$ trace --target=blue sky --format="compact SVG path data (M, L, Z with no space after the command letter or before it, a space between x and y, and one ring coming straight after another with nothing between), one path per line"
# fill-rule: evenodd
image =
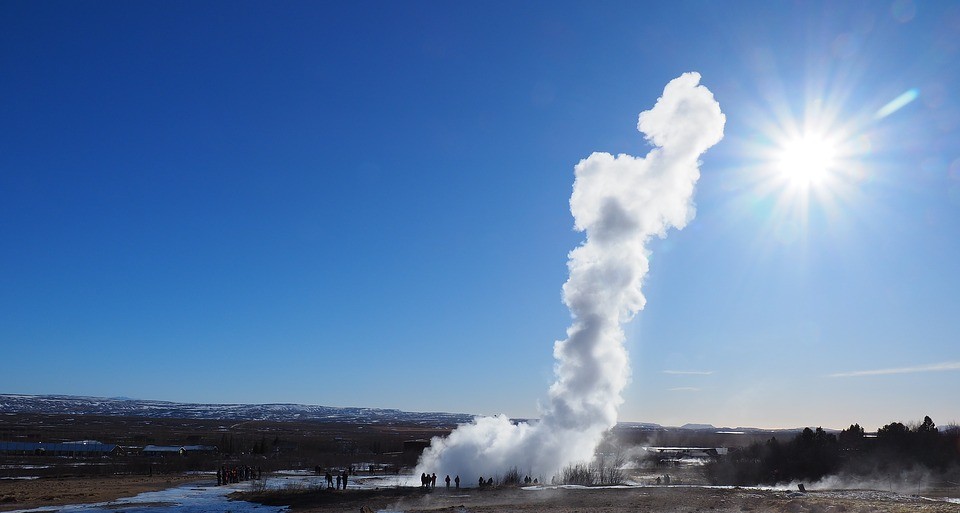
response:
M960 421L960 314L960 7L954 2L886 2L605 3L323 2L3 2L0 6L0 341L0 393L122 396L192 402L283 402L534 416L553 379L552 347L571 321L560 296L568 252L580 243L568 207L575 164L595 151L644 155L650 148L636 129L637 113L652 106L670 79L697 70L727 116L725 139L704 156L695 218L685 229L653 242L646 308L626 329L633 373L620 419L677 424L843 427L855 421L869 428L930 415L939 424ZM835 157L825 180L801 186L778 171L791 129L832 139ZM915 98L892 112L883 106L910 91Z

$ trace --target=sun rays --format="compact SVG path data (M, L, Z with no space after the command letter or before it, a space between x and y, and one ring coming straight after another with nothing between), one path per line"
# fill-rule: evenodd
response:
M745 165L739 169L738 180L742 194L738 203L745 208L743 214L762 217L764 228L757 236L762 246L774 242L804 245L811 235L811 230L832 230L852 220L851 216L863 206L862 185L870 175L872 148L870 141L870 127L876 122L872 110L851 108L851 96L824 91L818 94L801 95L801 102L791 101L785 90L767 97L764 105L756 104L748 123L753 125L753 139L742 141L738 151Z

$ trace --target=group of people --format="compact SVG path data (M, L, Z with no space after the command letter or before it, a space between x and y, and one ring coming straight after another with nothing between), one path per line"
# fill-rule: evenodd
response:
M421 473L421 488L432 489L436 486L437 475L434 473L431 474ZM451 478L447 474L444 480L446 488L450 488L451 482ZM460 487L460 480L459 475L456 475L453 482L458 490Z
M425 488L430 489L435 488L437 476L434 472L431 476L425 473L421 473L421 488Z
M437 477L435 473L430 474L422 473L421 476L421 488L426 489L434 489L436 485ZM452 482L453 482L456 489L460 489L460 478L458 474L452 481L448 474L444 479L446 488L450 488ZM482 476L479 476L478 485L480 488L487 487L492 487L494 484L494 478L492 477L486 479ZM523 484L539 484L539 480L526 475L523 480Z
M262 472L259 466L255 469L249 466L236 466L229 468L222 466L218 468L216 473L218 486L254 479L261 479Z
M350 474L350 470L344 470L340 473L333 474L328 470L323 474L323 470L319 465L315 467L315 471L318 476L324 474L327 489L335 489L339 490L341 489L346 490L347 486L348 478Z

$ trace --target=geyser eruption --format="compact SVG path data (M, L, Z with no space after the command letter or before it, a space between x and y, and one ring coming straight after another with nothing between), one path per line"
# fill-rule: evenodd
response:
M722 139L725 117L710 91L699 83L700 75L691 71L669 82L653 108L640 114L638 128L654 147L642 158L622 154L594 153L577 164L570 205L577 231L586 232L586 241L568 254L569 277L563 288L563 298L574 319L565 340L555 342L555 381L550 388L548 405L543 406L539 422L512 424L506 416L482 417L459 427L445 438L435 437L420 458L416 472L459 475L467 486L481 476L496 476L514 467L532 475L549 477L568 464L590 461L602 435L616 424L622 391L629 379L629 364L621 325L630 320L646 303L640 287L649 268L647 243L652 236L665 237L668 227L682 228L694 217L693 194L699 175L699 156Z

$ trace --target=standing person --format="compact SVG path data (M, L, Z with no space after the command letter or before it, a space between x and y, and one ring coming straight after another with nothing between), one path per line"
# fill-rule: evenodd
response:
M342 475L343 479L343 488L345 491L347 487L347 483L349 474L347 470L344 470Z
M437 477L435 473L433 473L431 477L431 488L434 489L436 489L435 488Z
M447 489L451 488L450 487L450 485L451 479L449 475L446 475L445 480L445 484Z
M336 476L336 489L339 490L340 488L342 479L341 478L341 474L338 473Z
M331 489L333 484L333 480L332 476L328 470L325 474L325 478L327 485L327 489Z
M481 475L479 478L479 487L482 488L484 484L484 479Z
M456 475L454 482L455 482L455 488L458 489L460 488L460 480L459 475Z
M222 475L220 469L218 468L216 472L217 482L217 486L221 486L222 484Z

